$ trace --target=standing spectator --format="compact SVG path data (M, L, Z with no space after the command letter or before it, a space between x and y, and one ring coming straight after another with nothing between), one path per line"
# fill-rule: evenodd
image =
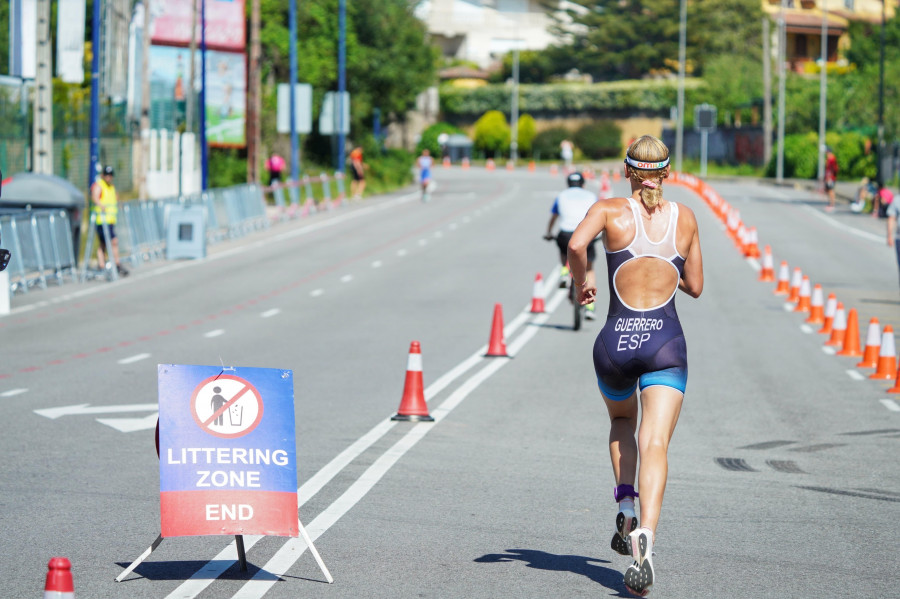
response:
M567 174L571 171L574 154L574 146L572 142L567 139L563 139L560 144L560 153L561 157L564 162L565 170Z
M5 249L0 248L0 271L5 270L8 265L11 255L9 251ZM2 172L0 172L0 186L2 186Z
M428 193L431 180L431 168L433 164L433 159L430 154L430 150L425 147L417 160L417 165L420 172L419 177L422 193L422 201L428 201L429 197Z
M824 184L829 203L825 210L830 212L834 210L835 206L835 187L838 170L838 165L836 157L831 147L826 146L826 156L824 176Z
M365 165L363 161L363 155L362 148L358 146L351 151L349 156L350 160L351 179L351 194L353 199L361 199L363 195L366 183L365 178Z
M285 160L279 155L275 153L267 160L265 165L270 177L269 182L270 186L276 183L280 183L282 180L283 173L285 166Z
M96 230L99 240L97 255L100 269L107 267L107 262L104 254L110 249L119 276L128 276L128 272L120 263L118 241L115 228L118 208L116 187L113 183L114 171L112 166L107 165L103 168L101 177L96 180L91 189L92 211L96 216ZM104 228L108 230L110 240L107 240ZM107 241L111 247L107 249Z
M883 218L887 217L887 211L890 205L894 204L894 195L889 188L885 187L882 182L877 185L877 191L875 194L875 205L873 209L873 216L879 218Z
M898 267L900 267L900 202L892 202L886 207L887 225L887 243L889 247L893 245L897 253Z

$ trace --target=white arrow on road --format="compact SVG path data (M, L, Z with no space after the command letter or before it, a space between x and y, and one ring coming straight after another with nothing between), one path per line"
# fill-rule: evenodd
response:
M36 414L52 419L70 415L83 415L113 413L140 412L141 411L158 411L159 407L157 402L149 404L137 404L106 406L97 406L91 407L90 404L83 404L35 410Z
M154 413L142 418L118 418L102 419L98 418L97 421L103 424L111 427L124 433L133 432L143 430L150 430L155 429L158 418L158 414Z

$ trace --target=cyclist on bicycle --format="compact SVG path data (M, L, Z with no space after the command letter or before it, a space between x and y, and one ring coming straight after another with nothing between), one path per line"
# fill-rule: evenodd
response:
M555 238L557 243L561 264L560 280L559 287L564 288L568 285L569 273L567 262L567 250L569 241L573 232L585 216L588 210L599 198L593 193L584 188L585 180L581 172L572 172L567 177L568 188L559 194L555 199L551 210L551 214L544 239L549 240L554 239L552 232L554 226L559 220L559 230ZM595 256L594 241L587 247L587 275L593 281L594 274L592 266ZM593 302L586 306L585 317L591 321L595 318Z

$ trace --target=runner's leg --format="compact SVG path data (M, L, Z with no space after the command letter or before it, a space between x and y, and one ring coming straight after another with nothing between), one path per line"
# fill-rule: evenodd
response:
M642 528L649 528L655 535L667 479L667 450L678 419L683 401L683 395L679 390L662 385L652 385L641 391L641 402L642 412L638 440L641 467L639 472L640 520Z

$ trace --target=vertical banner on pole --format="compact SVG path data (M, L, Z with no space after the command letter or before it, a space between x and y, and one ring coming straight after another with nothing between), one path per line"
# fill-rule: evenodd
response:
M294 431L293 371L280 369L160 364L158 368L161 529L161 537L205 535L245 535L298 536L296 445Z

